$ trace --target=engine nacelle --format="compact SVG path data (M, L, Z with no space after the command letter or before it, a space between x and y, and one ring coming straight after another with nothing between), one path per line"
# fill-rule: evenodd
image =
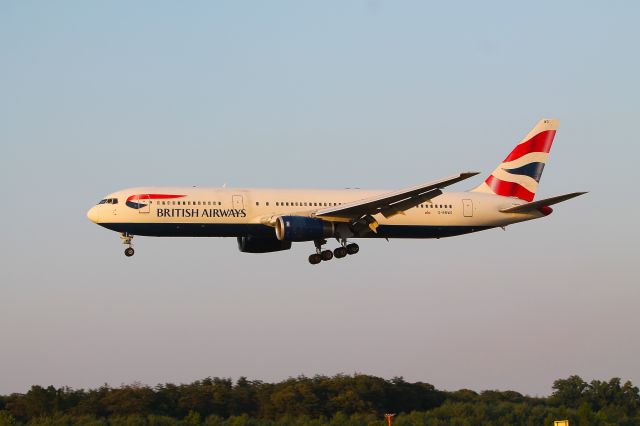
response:
M331 222L326 222L320 219L298 216L282 216L277 218L275 229L277 239L281 241L310 241L335 236L335 225Z
M248 253L264 253L288 250L291 248L292 243L289 241L283 241L270 237L255 237L249 236L247 237L237 237L238 247L241 252Z

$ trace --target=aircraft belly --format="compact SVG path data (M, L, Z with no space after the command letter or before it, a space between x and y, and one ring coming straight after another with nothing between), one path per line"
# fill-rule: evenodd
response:
M134 235L142 236L175 237L227 237L252 236L275 237L275 233L274 228L260 224L234 223L153 223L149 222L143 223L133 223L101 223L100 225L108 229L119 232L125 232Z
M377 233L365 236L365 238L442 238L466 234L493 228L493 226L444 226L406 225L380 225L377 229Z

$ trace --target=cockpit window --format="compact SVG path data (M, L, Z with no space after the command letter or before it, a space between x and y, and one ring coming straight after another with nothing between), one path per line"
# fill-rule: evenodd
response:
M118 199L116 198L111 198L107 199L103 199L97 204L118 204Z

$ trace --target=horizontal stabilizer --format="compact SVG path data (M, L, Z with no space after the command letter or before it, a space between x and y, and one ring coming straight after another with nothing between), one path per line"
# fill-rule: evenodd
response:
M501 212L506 213L526 213L535 210L537 210L543 207L548 206L562 202L576 197L588 193L586 192L576 192L568 194L552 197L512 207L500 210Z

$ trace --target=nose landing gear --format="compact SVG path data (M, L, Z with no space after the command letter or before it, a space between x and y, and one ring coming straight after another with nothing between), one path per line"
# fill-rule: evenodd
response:
M123 245L124 244L128 246L125 250L124 252L125 256L129 257L133 256L135 252L132 246L132 243L133 235L126 233L121 233L120 237L123 241Z

